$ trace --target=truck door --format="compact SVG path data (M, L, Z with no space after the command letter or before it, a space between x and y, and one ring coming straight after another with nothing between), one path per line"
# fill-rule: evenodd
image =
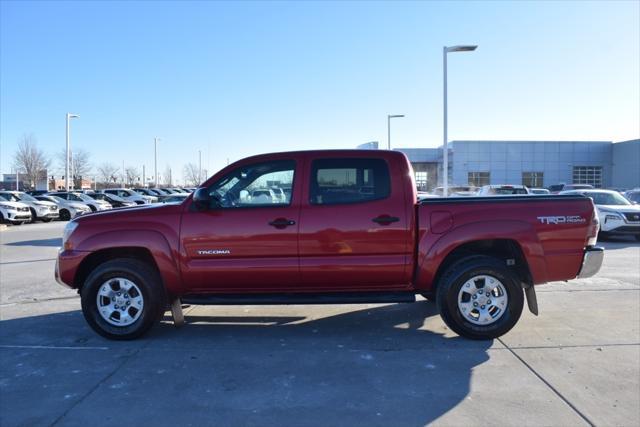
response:
M296 160L288 158L240 165L208 187L209 194L216 200L208 210L197 210L190 200L183 213L181 227L181 267L183 282L193 291L234 293L285 290L293 289L300 280L298 256L298 235L300 204L300 192L297 174L300 166ZM273 188L282 189L283 197L273 197Z
M404 288L409 282L405 269L412 251L409 218L401 174L400 167L381 157L366 157L352 158L322 157L308 160L307 184L303 190L303 200L300 219L300 249L301 287L316 290L348 290Z

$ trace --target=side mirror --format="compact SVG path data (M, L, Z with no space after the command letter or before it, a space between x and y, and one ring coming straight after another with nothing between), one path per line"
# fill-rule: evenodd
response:
M193 202L198 210L205 210L209 208L211 203L212 198L209 193L207 188L198 188L194 193L193 198Z

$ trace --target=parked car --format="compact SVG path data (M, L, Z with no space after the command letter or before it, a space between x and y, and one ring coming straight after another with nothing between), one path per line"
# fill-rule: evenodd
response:
M59 216L60 220L67 221L77 216L91 212L91 208L87 204L76 201L67 200L54 195L38 195L34 197L41 201L46 201L56 203L58 207Z
M191 194L175 194L166 197L161 200L161 203L175 204L184 202L185 199Z
M633 203L640 204L640 189L635 189L633 190L629 190L623 193L626 199Z
M478 190L478 187L471 185L454 185L448 187L447 195L450 197L464 197L475 196ZM433 190L433 194L440 197L443 197L444 189L443 187L437 187Z
M167 196L159 192L149 188L133 188L132 190L137 193L141 195L144 195L154 197L158 200L156 201L161 201Z
M0 196L0 223L10 223L14 225L19 225L32 220L32 215L29 206L23 203L15 201L11 201L1 195Z
M62 199L86 204L93 212L107 210L112 209L112 206L108 202L94 199L87 195L82 193L68 192L58 191L60 192L53 192L49 193L49 195L58 197Z
M31 191L26 191L26 193L32 196L42 195L48 193L48 190L29 190Z
M40 201L27 193L16 191L0 191L0 194L6 199L10 201L19 202L23 203L29 207L31 214L31 221L34 222L38 220L45 222L49 222L55 219L59 218L58 206L54 203L47 201Z
M530 194L529 190L526 186L522 185L486 185L481 187L479 191L477 192L477 196L492 196L515 195L525 195Z
M601 237L605 238L611 235L630 235L640 242L640 206L632 203L616 191L599 189L592 190L578 190L563 192L559 194L575 195L578 194L586 196L592 199L596 207L601 226L600 231Z
M250 196L249 203L254 204L263 204L278 203L279 199L276 195L273 190L269 189L262 188L260 189L256 189L251 191Z
M593 186L588 184L564 184L560 184L552 185L548 187L549 191L553 194L557 194L563 191L579 190L584 189L593 189Z
M530 194L539 195L547 195L551 194L550 190L543 188L529 188L529 190Z
M265 154L238 161L208 179L182 205L166 204L150 209L127 209L80 217L66 225L63 235L63 250L58 253L55 277L60 283L80 291L84 318L97 333L112 339L133 339L145 333L170 305L176 323L182 322L182 304L367 303L414 302L417 293L435 299L444 322L455 332L471 339L493 339L514 327L522 312L526 293L530 310L537 314L534 284L593 276L601 266L605 249L594 247L599 225L592 200L582 196L554 196L458 199L441 197L418 202L410 162L402 152L382 150L335 150ZM255 206L252 200L242 201L241 193L275 179L289 185L296 181L290 201Z
M155 196L150 196L139 194L134 191L130 189L124 188L114 188L112 189L108 189L102 190L103 193L115 195L128 201L132 201L138 204L148 204L157 202L158 198Z
M132 201L128 201L122 198L112 194L106 193L94 193L89 196L97 200L101 200L106 202L110 204L114 208L132 207L138 205L137 203Z

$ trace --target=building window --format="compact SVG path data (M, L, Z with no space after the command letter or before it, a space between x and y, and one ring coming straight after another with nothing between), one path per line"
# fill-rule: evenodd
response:
M588 184L593 186L596 188L602 188L602 166L573 166L573 184Z
M543 188L543 179L544 175L543 172L522 172L522 184L530 188Z
M417 171L419 172L415 172L415 176L416 186L419 191L427 191L428 175L429 174L425 171Z
M479 187L490 184L490 172L468 172L468 184Z

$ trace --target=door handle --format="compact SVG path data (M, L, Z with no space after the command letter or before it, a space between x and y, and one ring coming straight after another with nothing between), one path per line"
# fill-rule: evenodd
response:
M278 218L268 223L270 225L277 228L285 228L285 227L294 225L297 223L293 220L291 220L284 218Z
M372 221L382 225L386 225L391 224L391 223L400 221L399 217L385 216L382 215L372 219Z

